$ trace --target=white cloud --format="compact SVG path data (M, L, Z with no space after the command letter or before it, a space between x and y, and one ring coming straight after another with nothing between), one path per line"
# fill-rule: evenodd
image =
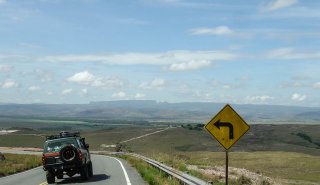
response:
M60 93L64 95L70 94L73 90L69 88L70 89L65 89Z
M172 71L181 71L196 70L198 69L207 67L211 65L211 62L206 60L201 60L203 61L194 61L179 63L174 63L169 66L169 70Z
M146 89L162 89L165 85L166 84L165 80L160 78L157 78L155 79L150 82L144 82L139 85L139 88Z
M27 89L30 91L37 91L41 89L39 86L31 86Z
M135 98L138 99L143 99L145 96L145 94L140 93L136 93Z
M233 32L229 27L225 26L217 26L219 27L211 28L199 28L193 29L191 30L191 34L196 35L219 35L217 36L224 35L228 35L233 34Z
M123 53L115 54L93 55L72 55L52 56L38 57L34 60L45 62L99 62L107 64L118 65L168 65L176 63L182 63L192 61L200 61L204 60L211 61L227 60L231 60L235 59L238 55L225 51L167 51L169 52L157 53ZM24 58L19 57L19 60L23 60Z
M316 52L301 52L289 47L285 47L283 48L277 48L266 53L266 57L272 59L292 60L305 59L310 59L319 60L320 58L320 53Z
M293 95L292 93L291 99L294 101L298 101L299 102L303 101L308 97L306 95L298 94L299 93L294 93Z
M67 81L80 84L83 85L90 85L96 87L110 87L110 88L114 87L118 87L123 85L123 81L117 78L112 77L106 78L99 77L94 75L87 71L84 71L77 73L67 79Z
M8 80L4 80L6 81L0 86L4 89L7 89L15 87L19 86L18 85L18 83L13 80L9 79Z
M98 78L96 77L92 74L87 71L82 71L84 72L80 72L75 74L67 79L69 82L73 82L81 84L83 84L87 85L93 82Z
M117 98L122 98L126 97L126 93L121 91L117 93L113 93L112 96L112 97Z
M263 9L265 11L272 11L288 7L292 6L298 3L298 0L273 0L273 1L266 5Z
M313 84L313 88L319 89L318 88L320 89L320 82L317 82Z
M13 67L8 65L1 65L0 63L0 72L9 72L13 70Z
M274 97L266 95L263 95L259 96L247 96L246 99L249 103L265 103L269 100L273 100L274 98Z

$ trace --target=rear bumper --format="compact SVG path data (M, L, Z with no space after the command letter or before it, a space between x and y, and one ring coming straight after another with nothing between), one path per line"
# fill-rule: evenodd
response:
M43 165L43 169L46 171L51 170L57 171L55 170L65 170L78 168L83 166L85 165L81 163L83 162L78 162L76 163L72 163L68 164L62 163L51 164Z

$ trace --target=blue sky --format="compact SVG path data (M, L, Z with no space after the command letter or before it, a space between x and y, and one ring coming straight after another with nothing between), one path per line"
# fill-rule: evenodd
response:
M95 101L143 99L172 102L189 102L193 101L257 104L297 105L304 106L320 106L320 10L320 1L308 0L258 0L228 1L201 0L141 0L119 1L93 0L0 0L0 102L7 103L86 103Z

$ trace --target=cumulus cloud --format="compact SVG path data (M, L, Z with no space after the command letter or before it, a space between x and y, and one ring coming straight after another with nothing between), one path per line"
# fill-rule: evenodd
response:
M294 101L300 102L305 100L307 97L306 95L298 94L299 93L294 93L293 95L292 93L291 99Z
M121 86L123 85L123 81L117 78L112 77L106 78L96 76L87 71L83 71L73 75L68 78L67 77L67 81L83 85L88 85L96 87L111 87L109 88Z
M228 35L233 34L233 32L229 27L225 26L217 26L219 27L211 28L199 28L193 29L190 31L192 35L217 35L219 36L224 35Z
M114 98L122 98L126 97L126 93L122 91L115 93L112 94L113 99Z
M66 95L71 93L73 91L70 87L69 89L64 89L61 93L62 95Z
M139 85L139 88L146 89L161 89L165 86L166 82L165 80L160 78L157 78L155 79L150 82L144 82Z
M298 3L298 0L274 0L272 1L263 8L264 11L273 11L284 8L292 6Z
M37 91L41 89L39 86L31 86L27 89L30 91Z
M18 83L13 80L9 79L7 80L6 80L2 83L1 87L4 89L8 89L11 88L19 86L18 85Z
M84 72L80 72L75 74L67 79L69 82L73 82L81 84L83 84L87 85L93 82L98 78L96 77L92 74L87 71L82 71Z
M247 101L249 101L251 103L265 103L269 100L273 100L274 98L274 97L266 95L263 95L259 96L248 96L246 97Z
M136 93L135 98L138 99L143 99L145 96L145 94L140 93Z
M195 70L207 67L211 65L211 62L209 61L203 60L201 61L194 61L179 63L174 63L169 66L169 70L172 71L182 71Z

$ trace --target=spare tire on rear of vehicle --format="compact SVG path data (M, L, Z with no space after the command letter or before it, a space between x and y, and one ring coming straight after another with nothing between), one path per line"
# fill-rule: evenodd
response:
M79 159L77 150L74 146L70 145L67 146L63 147L60 151L60 157L63 162L67 163L71 163Z

